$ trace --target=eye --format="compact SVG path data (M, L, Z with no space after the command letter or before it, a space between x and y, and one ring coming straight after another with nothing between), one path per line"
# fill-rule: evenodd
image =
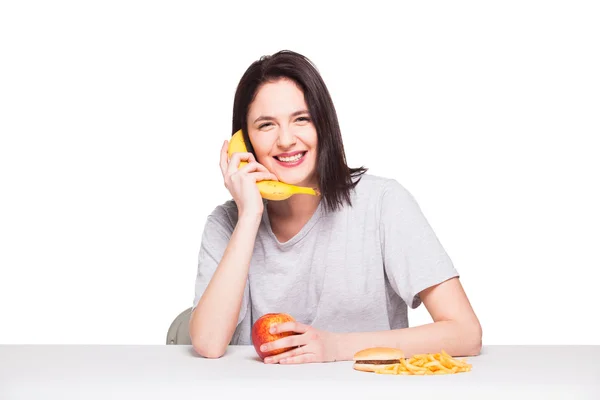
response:
M306 117L300 117L296 119L297 123L298 121L303 122L310 122L310 118Z
M258 126L260 127L257 128L262 129L265 127L272 125L272 123L271 122L267 122L265 123L264 123Z

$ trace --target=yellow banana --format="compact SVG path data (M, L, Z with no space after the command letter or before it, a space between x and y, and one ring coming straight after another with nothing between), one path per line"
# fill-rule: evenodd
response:
M295 194L321 195L318 190L311 188L292 185L280 181L264 180L257 182L258 189L262 197L268 200L284 200ZM242 130L238 130L232 137L229 143L228 150L228 155L231 159L232 154L238 152L247 152L247 148L244 142L243 137ZM247 164L246 160L239 163L239 168L240 168Z

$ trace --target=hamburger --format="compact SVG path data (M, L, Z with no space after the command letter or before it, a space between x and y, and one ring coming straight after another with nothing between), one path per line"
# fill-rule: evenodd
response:
M402 350L394 348L379 347L365 349L358 352L354 355L353 359L355 362L353 367L355 370L369 372L374 372L378 370L382 370L387 366L398 364L400 364L400 359L405 358Z

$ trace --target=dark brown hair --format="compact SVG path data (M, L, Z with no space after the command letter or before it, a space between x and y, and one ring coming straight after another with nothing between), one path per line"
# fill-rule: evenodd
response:
M232 124L232 134L242 129L248 151L256 155L248 136L247 116L250 105L254 99L258 89L262 84L275 81L284 78L294 81L303 92L311 118L316 128L318 144L317 171L319 182L319 190L323 198L326 209L334 211L343 206L344 202L351 205L350 191L354 188L367 169L363 167L351 168L347 166L340 129L334 105L328 90L318 71L311 61L302 55L288 50L284 50L271 55L262 57L251 64L242 77L237 88L234 100Z

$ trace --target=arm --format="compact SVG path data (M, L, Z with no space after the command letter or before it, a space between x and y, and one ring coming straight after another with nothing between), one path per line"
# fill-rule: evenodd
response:
M241 307L243 295L257 230L260 223L260 216L243 219L238 221L224 254L212 278L192 314L190 322L190 335L193 346L197 353L207 358L217 358L223 355L234 333Z
M301 334L286 337L267 344L265 351L281 348L297 346L303 346L268 358L265 362L297 363L342 360L351 360L357 351L371 347L398 347L409 357L417 353L438 353L444 350L452 356L479 354L481 346L481 327L458 278L458 273L412 195L397 182L390 181L382 197L380 225L380 234L382 246L383 266L392 289L401 297L407 307L416 308L422 301L435 322L421 326L374 332L333 333L319 330L297 322L284 323L275 327L275 333L293 331Z
M479 354L482 344L482 329L469 301L458 278L453 278L420 292L420 296L434 322L429 324L408 328L377 332L350 333L338 334L337 360L352 360L354 354L362 349L372 347L392 347L402 349L407 357L421 353L439 353L442 349L452 356L473 356Z
M238 210L238 219L236 225L222 254L213 254L210 261L201 261L199 267L213 271L206 265L218 263L190 319L189 331L193 346L197 353L207 358L217 358L223 355L235 332L242 303L256 236L261 220L264 207L256 182L261 180L278 179L263 166L257 163L251 153L234 153L230 161L228 157L228 144L225 140L221 149L220 165L226 187L232 195ZM215 226L206 230L204 237L207 242L216 240L220 230ZM242 160L248 162L245 166L238 168ZM207 271L205 277L210 275Z
M265 359L266 363L292 364L310 362L347 361L352 360L355 353L363 349L374 347L390 347L402 349L406 357L423 353L440 353L442 349L452 356L472 356L480 354L482 331L478 320L463 290L458 278L452 278L420 292L423 302L434 319L433 323L409 328L372 332L334 333L320 330L298 322L288 322L275 326L273 334L291 331L300 334L284 337L264 345L263 352L282 348L301 346Z

